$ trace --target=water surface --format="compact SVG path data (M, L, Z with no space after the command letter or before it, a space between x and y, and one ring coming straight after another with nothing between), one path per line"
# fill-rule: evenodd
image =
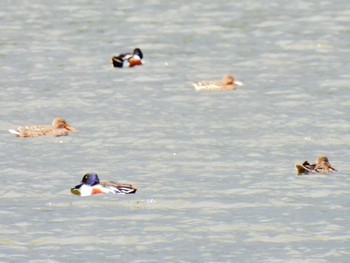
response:
M349 112L350 98L348 90L349 71L350 5L343 1L272 1L265 3L254 0L239 3L227 1L174 2L152 1L141 3L134 1L63 1L57 3L22 1L5 1L1 3L0 22L1 148L1 178L0 259L4 262L188 262L350 262L349 188ZM85 172L97 172L103 180L116 180L137 184L138 193L126 196L105 195L83 198L71 195L68 189L78 183ZM56 116L62 116L80 132L67 137L17 138L8 133L7 129L28 124L49 124ZM247 85L232 92L194 92L191 81L206 79L220 79L225 73L232 73ZM339 172L329 175L295 176L294 163L306 160L312 161L320 154L327 155ZM143 50L146 62L145 66L129 69L113 69L109 57L133 50L136 46Z

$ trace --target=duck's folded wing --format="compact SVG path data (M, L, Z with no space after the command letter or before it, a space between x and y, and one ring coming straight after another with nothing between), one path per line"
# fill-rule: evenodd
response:
M106 188L109 189L112 193L119 194L128 194L135 193L137 189L133 185L129 184L116 182L110 181L106 182L101 182L101 185Z
M295 167L297 171L297 175L313 173L315 172L316 165L314 164L309 164L309 162L307 161L305 161L301 164L296 164Z

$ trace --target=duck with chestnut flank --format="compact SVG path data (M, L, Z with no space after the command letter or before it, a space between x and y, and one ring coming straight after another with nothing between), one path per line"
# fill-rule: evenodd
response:
M136 192L138 188L136 188L130 184L116 182L110 181L100 182L98 175L95 173L88 173L83 176L81 183L70 189L72 194L83 196L88 196L105 193L122 194L132 194Z
M112 63L114 67L120 67L118 68L127 67L133 67L138 65L142 65L144 63L143 59L143 55L142 51L138 48L135 48L132 54L130 53L121 54L117 56L112 57Z

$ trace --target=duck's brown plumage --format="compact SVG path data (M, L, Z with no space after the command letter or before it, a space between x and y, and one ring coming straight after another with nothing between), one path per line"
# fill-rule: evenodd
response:
M316 173L324 174L329 173L336 171L338 171L333 167L331 165L327 157L325 156L318 156L315 162L310 164L308 161L305 161L301 164L296 164L295 166L296 170L296 174L299 175L305 174Z
M11 129L8 131L14 134L18 137L35 137L47 135L56 136L67 136L69 131L76 133L77 131L64 120L66 119L60 118L55 118L52 123L52 125L35 125L20 127L17 128L17 130L11 130Z
M240 86L244 85L243 83L237 80L231 75L225 75L221 81L203 81L193 82L193 85L196 91L205 90L217 90L228 91L236 89L236 86Z

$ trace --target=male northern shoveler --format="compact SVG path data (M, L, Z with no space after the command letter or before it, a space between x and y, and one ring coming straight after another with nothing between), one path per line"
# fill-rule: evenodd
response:
M81 183L73 188L71 188L71 193L82 196L88 196L102 193L125 194L132 194L136 192L137 188L134 187L130 184L115 182L112 181L100 182L98 175L95 173L86 173L82 179Z
M231 75L225 75L222 81L207 81L193 82L193 85L196 91L207 90L217 90L230 91L236 89L236 84L237 86L241 86L245 85L241 82L237 80Z
M119 68L126 67L133 67L138 65L142 65L144 63L143 59L143 55L142 51L138 48L135 48L132 54L131 53L121 54L117 56L112 57L112 62L114 67L121 67Z
M323 174L330 173L338 170L331 166L327 157L325 156L320 156L316 159L315 163L310 164L308 161L305 161L301 164L296 164L295 166L297 175L313 173L318 173Z
M51 126L49 125L35 125L22 127L18 127L17 130L15 130L9 129L9 132L14 134L18 137L36 137L45 135L58 136L67 136L69 131L76 133L77 133L77 130L76 130L65 121L65 119L61 118L55 118L53 121Z

